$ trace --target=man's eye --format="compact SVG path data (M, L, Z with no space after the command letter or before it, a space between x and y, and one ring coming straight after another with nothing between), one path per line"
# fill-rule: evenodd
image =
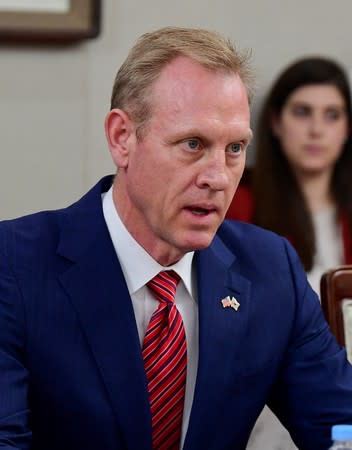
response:
M240 143L234 143L230 144L230 152L235 154L240 152L242 148L242 147Z
M198 148L199 146L199 141L196 139L190 139L186 141L187 144L190 149L194 150Z

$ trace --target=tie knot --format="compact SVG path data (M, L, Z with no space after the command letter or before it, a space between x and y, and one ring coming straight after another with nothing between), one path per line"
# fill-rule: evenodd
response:
M168 271L163 271L158 274L152 279L147 283L148 288L152 291L156 298L161 302L169 302L173 303L175 299L175 296L177 285L180 280L180 278L178 274L172 270Z

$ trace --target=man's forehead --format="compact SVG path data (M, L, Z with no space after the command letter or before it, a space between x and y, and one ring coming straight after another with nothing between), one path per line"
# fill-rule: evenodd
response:
M238 73L210 69L188 57L180 56L174 59L163 68L151 91L151 98L163 102L163 100L171 99L176 104L183 99L190 98L201 103L202 98L206 98L211 92L218 92L220 96L227 95L232 98L235 102L240 101L249 104L247 90Z
M210 139L220 132L223 134L224 140L235 140L239 137L247 141L251 139L249 102L246 89L238 74L211 71L190 59L180 57L176 59L166 67L150 93L149 103L151 107L150 111L149 124L154 124L163 134L167 129L169 133L181 138L190 134L192 130L197 135Z
M215 76L232 77L240 79L238 72L230 70L226 70L222 67L214 68L216 67L210 67L188 56L179 55L174 58L163 67L158 78L158 80L165 78L169 80L174 79L178 80L183 79L187 79L191 76Z

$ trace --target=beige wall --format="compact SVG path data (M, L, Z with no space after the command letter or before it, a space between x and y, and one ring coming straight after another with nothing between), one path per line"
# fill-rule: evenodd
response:
M240 47L253 48L253 61L257 74L257 94L253 106L253 118L262 97L271 80L283 66L294 58L307 54L317 53L337 58L350 70L352 63L350 34L352 11L352 0L297 0L293 2L286 0L147 0L104 0L102 32L99 38L69 47L57 48L0 46L0 218L9 218L41 209L62 207L76 199L100 177L114 171L105 141L103 129L104 116L108 109L111 85L117 68L138 36L144 32L167 25L206 27L220 31L238 42Z

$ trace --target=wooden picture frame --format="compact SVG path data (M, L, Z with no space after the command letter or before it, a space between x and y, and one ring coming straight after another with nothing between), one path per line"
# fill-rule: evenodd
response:
M100 20L101 0L0 0L0 43L9 42L31 42L36 41L45 42L67 42L96 37L99 33L100 29Z
M352 265L343 265L330 270L323 275L321 281L321 294L322 308L327 321L338 342L342 345L346 347L349 356L352 360L352 333L351 329L352 319Z

